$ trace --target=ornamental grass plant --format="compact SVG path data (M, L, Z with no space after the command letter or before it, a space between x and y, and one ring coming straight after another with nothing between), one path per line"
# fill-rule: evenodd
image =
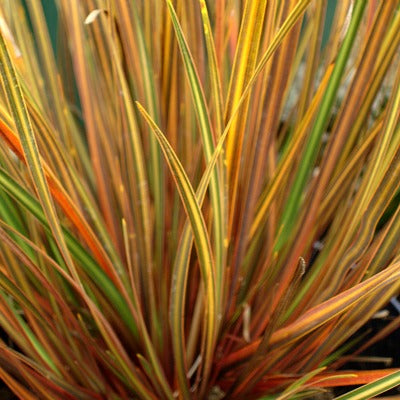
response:
M74 400L182 399L186 400L334 398L334 386L362 385L337 399L368 399L400 383L400 369L349 371L341 369L347 360L400 326L400 317L395 318L375 337L367 339L360 329L400 291L400 1L338 0L332 21L327 20L327 0L49 0L57 8L58 34L53 47L40 0L0 0L0 328L0 377L19 399Z

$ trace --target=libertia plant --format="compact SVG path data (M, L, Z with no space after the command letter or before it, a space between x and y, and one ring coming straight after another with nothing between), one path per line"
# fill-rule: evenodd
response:
M53 0L59 16L57 42L52 46L40 0L1 0L0 5L0 68L2 83L0 107L0 323L4 334L0 344L0 378L20 399L150 399L284 399L330 397L334 386L363 385L339 399L367 399L400 383L400 371L392 369L351 372L339 369L350 357L400 326L398 316L377 336L367 340L358 330L400 290L400 214L398 197L400 182L400 22L399 1L345 0L338 2L331 23L326 19L327 1L312 0Z

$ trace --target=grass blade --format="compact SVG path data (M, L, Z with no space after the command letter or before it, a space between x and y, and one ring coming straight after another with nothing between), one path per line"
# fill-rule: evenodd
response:
M335 398L335 400L366 400L370 399L375 396L393 388L400 384L400 371L399 371L373 382L363 386L341 396Z
M66 245L50 193L45 177L35 137L14 67L2 33L0 33L0 69L2 80L15 123L18 131L32 178L34 182L44 211L48 220L49 225L58 246L71 273L79 283L79 278L77 272Z
M343 42L339 53L336 60L334 69L326 91L326 95L322 103L311 133L305 145L305 151L299 168L281 218L280 225L281 231L275 245L275 250L279 251L287 240L287 237L293 226L296 219L301 200L301 195L312 166L317 156L318 146L323 133L328 123L328 117L339 87L353 43L367 3L366 0L361 0L356 3L347 34Z
M216 337L218 330L216 307L216 288L215 267L208 234L202 213L193 189L185 172L179 160L163 134L145 110L138 104L139 109L151 127L158 140L172 173L191 226L197 251L203 281L206 293L206 339L204 361L204 376L208 377L211 371L212 361Z
M184 61L186 73L190 84L193 101L199 123L206 163L209 163L214 151L213 132L204 94L202 88L194 63L171 1L167 2L178 42ZM224 241L225 237L223 203L224 194L222 190L224 186L222 178L225 173L221 170L214 169L210 181L211 198L214 215L213 221L214 225L214 248L216 271L216 293L217 299L222 299L223 266L224 254L225 250ZM213 76L212 80L217 81L216 75L217 73L215 63L214 68L210 71ZM202 16L206 12L204 3L202 3ZM218 83L214 83L215 90L219 90ZM209 56L214 59L211 48ZM219 98L219 93L215 93L215 97ZM206 26L205 30L208 31L207 23L205 22ZM206 21L208 17L204 17Z

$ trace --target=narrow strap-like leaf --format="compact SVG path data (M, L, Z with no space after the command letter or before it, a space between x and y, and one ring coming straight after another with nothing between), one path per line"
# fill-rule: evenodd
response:
M186 72L190 85L194 105L200 128L200 133L202 140L206 162L209 163L214 151L213 131L202 86L191 55L190 50L187 44L171 1L167 2L178 42L184 62ZM222 179L224 174L223 171L218 171L214 169L211 176L210 187L212 207L213 211L214 243L213 247L215 255L217 294L216 292L217 299L221 299L223 262L225 249L224 245L225 231L225 215L223 211L223 201L224 195L222 190L224 186ZM202 14L206 13L205 4L201 3ZM214 83L215 91L219 90L218 83ZM211 48L208 55L213 59L213 53ZM209 28L205 21L205 26L206 34ZM219 93L214 93L217 98L221 97ZM219 82L215 76L212 80ZM212 75L216 74L215 67ZM203 18L207 21L207 17Z
M342 314L348 309L356 304L362 298L376 292L392 283L400 278L400 262L396 262L386 269L361 283L308 310L292 323L274 332L272 335L269 343L271 347L277 347L286 345L300 339L309 333L336 317ZM229 365L254 353L261 342L261 338L236 352L232 353L223 361L223 365Z
M80 243L68 230L62 228L64 237L69 250L72 254L93 280L104 292L121 315L122 318L135 337L138 337L136 324L128 307L121 294L105 273ZM50 228L46 217L39 203L27 192L12 179L4 170L0 169L0 186L25 207L30 212L50 231Z
M79 277L67 247L65 241L51 196L45 177L35 137L14 67L2 33L0 33L0 69L2 80L11 110L21 141L30 172L40 199L42 207L46 215L51 231L63 257L71 273L79 283Z
M217 331L215 272L214 262L207 230L203 216L192 186L176 154L168 142L164 135L145 110L137 103L140 111L147 121L155 134L167 161L174 179L180 196L189 220L193 234L206 294L206 330L207 334L204 364L205 365L203 379L207 379L211 371L211 369ZM184 393L185 397L187 398L188 393Z
M334 400L367 400L372 398L375 396L393 388L400 384L400 370L376 381L360 387L352 391L341 396L335 398Z
M287 239L288 234L295 223L298 211L301 201L301 196L312 166L317 156L320 141L328 120L328 116L336 96L348 59L360 23L366 6L366 0L361 0L355 3L355 7L348 31L338 55L332 75L327 87L326 94L309 137L305 145L305 150L290 193L281 218L280 224L281 230L275 245L275 250L277 251L282 248Z

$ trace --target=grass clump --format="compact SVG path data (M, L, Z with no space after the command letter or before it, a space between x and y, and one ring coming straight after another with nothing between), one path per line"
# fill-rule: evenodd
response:
M400 215L397 201L400 181L400 73L399 62L400 20L399 1L338 1L330 31L326 30L327 1L295 0L192 1L57 0L58 34L54 50L39 0L0 2L0 70L2 83L0 109L0 325L8 339L0 341L0 377L20 399L283 399L331 397L331 387L366 384L340 399L367 399L400 383L399 370L338 371L353 352L375 341L352 336L400 290ZM398 328L400 321L397 317L385 332Z

